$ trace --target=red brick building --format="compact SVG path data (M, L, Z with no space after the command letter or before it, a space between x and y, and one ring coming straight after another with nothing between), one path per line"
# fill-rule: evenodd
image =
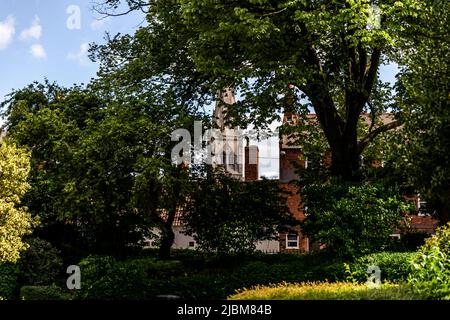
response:
M298 166L307 167L307 160L303 160L301 147L293 145L292 139L285 135L280 137L280 142L279 177L281 186L292 194L287 198L289 210L295 218L301 221L305 218L305 213L301 203L301 196L295 186L289 182L299 179L295 167ZM320 248L320 244L311 242L302 232L300 226L290 228L289 232L280 234L280 252L306 252ZM410 231L424 232L430 234L434 234L438 224L438 220L428 214L422 214L416 215L410 215L410 225L408 227ZM288 113L284 113L283 124L295 125L299 119L299 115ZM422 202L417 194L407 199L414 202L419 210ZM393 118L389 113L381 116L382 123L390 122ZM324 161L324 165L331 164L331 154L326 154ZM401 232L398 230L393 230L393 237L401 238ZM312 121L316 118L315 114L306 115L308 121ZM382 165L378 160L372 164L377 167ZM366 116L366 121L370 121L368 116ZM296 162L296 166L292 165Z

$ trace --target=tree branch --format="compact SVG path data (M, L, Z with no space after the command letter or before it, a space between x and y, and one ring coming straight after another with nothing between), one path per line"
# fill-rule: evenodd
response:
M403 122L399 120L396 120L384 125L377 128L366 135L358 144L358 149L359 153L363 153L361 152L366 148L368 144L372 141L380 134L401 126Z
M279 10L274 12L267 13L262 15L262 17L269 16L277 15L278 14L283 12L287 10L286 6L285 8Z
M373 87L377 73L381 56L381 48L374 48L371 57L370 61L370 65L366 72L365 77L364 85L364 89L367 95L367 99L369 97Z
M370 110L371 122L370 126L368 130L368 133L371 133L375 125L376 117L376 113L370 101L367 101L368 106L369 104Z
M360 43L358 46L359 65L359 72L360 80L364 78L364 74L367 62L367 55L366 51L362 46Z
M122 1L120 0L104 0L101 2L94 2L91 9L101 15L103 19L107 17L117 17L126 15L134 11L139 10L146 14L150 13L150 7L154 4L150 1L138 0L129 0L127 4L128 4L128 9L118 13L113 12L118 9L119 6Z

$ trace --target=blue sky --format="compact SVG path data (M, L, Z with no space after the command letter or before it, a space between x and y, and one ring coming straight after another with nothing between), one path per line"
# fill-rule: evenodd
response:
M118 32L125 33L132 33L142 21L143 17L139 13L102 20L98 20L99 14L92 10L93 0L0 0L0 100L13 89L20 88L34 81L43 81L45 77L60 84L69 86L75 83L88 82L96 73L97 65L89 61L86 56L87 44L93 42L103 43L105 30L114 34ZM80 8L80 28L71 29L67 28L67 22L71 20L72 15L66 12L74 7ZM382 69L382 77L387 80L392 80L396 71L395 65Z
M13 89L21 88L34 81L43 81L45 77L62 85L70 86L75 83L86 83L96 75L97 65L87 60L86 51L90 42L104 43L105 30L114 34L118 32L125 33L132 33L143 20L142 14L136 14L101 20L99 14L91 10L93 2L88 0L0 0L0 100ZM79 20L76 14L79 7L80 13ZM76 22L80 21L79 28Z

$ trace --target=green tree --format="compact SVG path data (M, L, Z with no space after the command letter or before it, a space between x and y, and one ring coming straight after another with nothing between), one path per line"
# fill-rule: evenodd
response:
M282 230L283 226L295 223L286 206L286 193L279 186L278 181L266 180L247 182L243 182L236 179L219 169L214 169L210 167L203 167L194 176L191 187L191 192L182 213L182 220L186 226L185 233L194 237L200 248L207 251L222 253L238 253L255 251L255 242L265 240L276 239L278 231Z
M450 221L450 85L450 60L449 55L450 47L449 43L450 25L450 5L448 1L432 0L417 18L419 22L414 29L405 29L407 35L403 51L399 53L404 66L399 76L397 101L405 124L400 146L398 169L406 172L410 182L420 191L422 198L428 199L428 203L435 208L442 223Z
M32 188L27 197L30 209L35 213L42 216L43 224L42 237L48 238L59 247L63 244L73 250L120 255L128 250L142 246L152 227L165 228L163 234L169 237L160 255L167 257L171 244L171 216L160 214L175 207L174 202L183 200L174 191L181 182L184 176L176 176L183 170L172 167L171 151L174 144L171 140L171 132L177 128L189 127L190 116L176 105L170 93L163 92L158 96L151 92L134 90L124 91L119 86L109 90L110 83L98 81L86 89L78 87L65 89L52 84L35 84L14 93L9 101L4 104L8 128L11 138L32 150Z
M301 191L304 203L307 208L306 219L301 223L302 229L307 235L325 245L327 250L333 254L341 257L356 256L383 250L389 245L391 233L407 218L403 215L410 208L403 200L397 187L380 182L357 184L333 180L326 183L311 184L305 187Z
M27 180L30 169L29 153L4 140L0 142L0 263L9 262L15 262L20 258L20 253L27 248L26 244L22 241L22 237L31 233L37 221L33 219L26 208L21 205L21 199L28 190L30 186Z
M183 92L203 93L209 90L210 94L223 87L232 86L240 93L241 101L229 109L230 117L243 126L251 121L257 128L264 128L270 122L278 117L278 111L286 108L286 96L294 97L290 107L297 113L308 113L308 105L313 107L332 152L332 173L350 180L357 178L360 165L359 156L376 136L399 125L399 121L375 127L373 131L364 136L358 136L357 126L362 112L376 107L367 102L376 91L379 67L393 51L403 28L414 21L414 17L422 10L423 1L417 0L400 1L388 0L373 2L369 0L323 1L244 1L238 2L220 1L160 0L147 3L132 0L130 9L143 9L147 11L147 26L140 28L133 39L124 37L120 40L116 38L100 50L104 54L109 54L110 60L120 52L119 56L128 58L128 65L124 70L132 70L136 80L151 79L158 73L166 75L167 79L184 81ZM104 1L105 8L115 9L119 1Z

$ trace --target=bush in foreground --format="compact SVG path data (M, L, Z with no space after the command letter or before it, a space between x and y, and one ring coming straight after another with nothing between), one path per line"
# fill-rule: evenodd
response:
M29 247L22 255L20 262L20 267L22 282L28 285L49 285L55 282L58 276L61 272L63 268L63 263L60 252L47 241L37 238L32 238L26 241Z
M325 256L308 254L302 255L265 255L259 254L244 256L201 256L197 253L190 253L184 251L173 255L182 261L159 261L155 258L143 258L118 261L111 257L88 257L79 264L82 270L82 289L78 294L79 299L123 299L130 300L153 299L161 295L175 295L185 299L205 300L212 299L224 299L241 288L246 288L283 283L328 282L348 281L365 283L367 279L367 266L372 265L377 265L381 268L383 281L402 281L406 279L409 271L408 263L411 253L381 253L365 256L348 263L351 279L343 261L333 260Z
M413 252L383 252L366 255L358 258L353 262L347 265L346 280L363 283L366 282L368 276L367 272L368 266L377 266L380 268L382 281L392 281L396 282L401 281L406 281L411 271L411 261L417 254Z
M19 271L16 265L11 263L0 263L0 300L5 300L12 299L17 296L18 288L17 283Z
M425 245L421 247L418 254L412 262L413 264L412 273L407 281L414 287L416 291L432 299L441 299L450 300L450 223L445 226L438 229L435 236L427 239Z
M60 288L55 285L49 286L25 286L20 289L20 300L37 300L41 301L48 300L52 301L61 300L69 300L72 298L72 294L68 292L65 292Z
M153 299L160 294L169 294L165 290L168 280L175 276L183 274L182 264L178 261L158 261L151 258L139 259L135 259L124 261L117 261L113 257L105 256L92 256L82 260L79 264L82 271L82 288L77 297L82 299L111 300L117 299L124 300L130 300Z
M230 300L411 300L420 299L419 295L414 292L408 285L391 284L387 283L383 284L378 288L370 288L365 284L358 284L343 282L330 283L326 282L320 283L283 284L262 287L264 286L260 286L250 289L239 290L238 293L229 297Z

